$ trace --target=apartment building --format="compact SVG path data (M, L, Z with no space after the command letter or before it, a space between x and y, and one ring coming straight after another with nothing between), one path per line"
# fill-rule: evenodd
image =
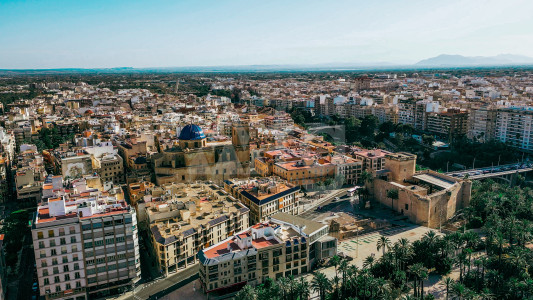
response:
M164 187L166 192L158 196L156 187L152 192L153 198L149 201L144 203L148 222L152 236L153 251L158 260L159 265L166 275L196 263L198 251L221 241L237 232L241 231L249 226L249 209L232 197L221 188L214 184L208 183L196 183L192 185L180 184L169 184ZM142 204L138 203L139 210L143 209Z
M110 141L106 142L101 142L89 147L85 147L84 149L91 157L93 170L99 175L103 182L110 182L116 184L120 184L125 182L124 177L124 166L122 157L120 157Z
M430 133L447 138L450 141L457 137L466 136L468 127L468 112L463 110L457 109L448 109L447 111L438 113L429 113L427 117L427 131Z
M217 244L202 250L198 254L200 265L199 275L202 289L210 297L230 296L238 291L245 285L257 285L263 283L269 278L275 280L282 277L295 276L309 272L317 260L334 256L337 251L337 239L328 236L328 225L283 213L276 213L265 221L254 225Z
M533 107L510 107L506 108L502 108L498 109L496 117L496 128L495 133L496 139L511 146L521 149L529 151L533 150L532 120L533 114Z
M284 162L278 162L273 165L273 174L287 180L289 183L309 189L313 188L317 182L322 182L329 178L333 179L336 173L336 167L329 160L322 158L310 158L308 159L302 159L298 161Z
M123 161L121 157L117 154L109 153L111 154L105 154L98 157L93 157L93 164L94 168L98 174L104 182L111 182L117 184L124 183L124 176Z
M481 142L486 142L491 140L495 138L497 110L492 107L488 106L482 106L484 107L474 108L469 111L468 126L467 136L469 139Z
M48 176L43 187L43 201L38 207L32 225L32 233L40 295L48 299L73 299L78 300L105 297L109 295L122 292L131 287L132 282L138 281L141 275L137 237L137 224L135 210L128 206L121 197L113 197L102 193L95 186L101 186L99 176L88 176L71 182L66 188L60 176Z
M378 149L372 150L362 150L356 151L351 155L358 160L362 161L362 170L366 170L367 172L384 170L385 164L385 156L390 153L384 150Z
M279 212L284 212L293 215L298 215L300 212L299 202L302 196L300 192L300 187L289 183L276 177L269 177L269 178L237 180L239 179L226 180L224 183L224 189L243 204L250 209L250 220L251 224L257 223L263 221L268 217Z
M61 149L54 150L52 157L54 165L54 171L56 174L60 174L65 178L75 179L82 178L86 174L91 174L94 172L92 162L91 154L84 150L80 148L74 149L68 149L65 144Z
M336 167L335 180L343 178L342 184L348 184L353 185L359 182L363 167L363 163L361 160L357 160L343 155L338 155L333 157L329 157L330 162Z
M416 102L414 99L400 99L398 102L398 123L403 124L410 125L414 127L415 126Z
M281 113L273 116L268 116L264 118L264 123L266 128L283 131L284 130L290 128L294 126L294 122L292 118L289 114L285 113Z
M44 180L47 174L43 163L44 163L42 155L37 151L37 147L33 145L24 144L20 146L20 151L16 158L16 163L12 167L12 171L14 174L14 178L17 197L17 201L20 201L36 203L40 201L41 195L41 188Z

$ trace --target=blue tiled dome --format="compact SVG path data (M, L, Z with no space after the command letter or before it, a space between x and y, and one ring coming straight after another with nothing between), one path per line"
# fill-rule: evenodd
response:
M180 140L198 140L206 138L205 134L204 134L202 129L198 126L193 124L189 124L184 127L181 131L179 137Z

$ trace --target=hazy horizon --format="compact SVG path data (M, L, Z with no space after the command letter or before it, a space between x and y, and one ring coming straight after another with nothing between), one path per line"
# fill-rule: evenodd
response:
M374 64L409 65L418 61L443 54L470 56L493 56L506 53L533 57L533 1L512 0L502 4L497 1L452 1L442 2L412 1L406 2L385 1L374 3L359 1L292 1L288 3L282 1L250 2L241 0L228 2L206 1L154 1L148 2L112 1L71 2L54 0L45 2L11 1L0 1L0 69L114 68L121 67L146 68L269 65Z

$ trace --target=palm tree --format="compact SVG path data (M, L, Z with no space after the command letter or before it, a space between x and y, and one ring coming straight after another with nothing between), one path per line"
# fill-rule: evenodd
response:
M385 255L386 249L390 249L391 244L389 238L388 238L384 236L380 236L379 240L377 242L377 250L378 252L381 248L383 251L383 256Z
M304 277L300 277L297 283L296 289L298 297L298 300L308 300L310 296L310 287L308 282Z
M374 263L375 263L375 257L373 255L369 255L371 256L366 257L363 263L363 267L366 268L370 268L370 269L372 268Z
M444 278L443 283L445 285L446 291L446 300L450 299L449 298L449 291L451 286L454 282L455 281L448 276Z
M236 294L235 299L238 300L256 300L257 298L257 294L253 286L249 285L246 285Z
M467 294L467 290L463 284L457 282L452 285L452 291L455 296L460 300Z
M337 268L340 262L340 257L336 255L332 257L330 261L331 265L333 265L335 269L335 271L336 277L338 275L337 270L338 272Z
M344 298L345 295L346 289L346 283L348 279L348 270L349 265L347 260L346 259L342 259L339 265L339 270L341 273L341 294Z
M370 183L374 180L373 179L372 173L365 171L363 171L360 176L360 180L363 184Z
M391 189L386 191L388 192L385 194L388 196L386 197L391 199L391 209L395 210L394 209L394 200L397 200L399 197L399 191L396 189Z
M331 286L331 282L330 281L323 273L317 272L313 274L313 278L311 282L311 286L312 290L318 293L321 300L324 300L326 296L326 293L330 290Z

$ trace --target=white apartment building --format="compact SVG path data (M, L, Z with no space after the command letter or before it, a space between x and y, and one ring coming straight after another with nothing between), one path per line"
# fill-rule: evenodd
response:
M99 177L86 177L73 182L65 190L61 176L48 176L43 185L43 202L38 206L32 226L32 232L40 295L48 299L65 299L78 300L103 297L116 293L122 292L140 279L140 270L139 249L137 239L137 224L135 210L117 197L103 196L95 186L101 186Z
M468 130L467 137L472 140L475 140L481 142L486 142L495 138L495 128L496 122L497 110L491 107L485 106L483 107L475 108L470 110L468 122Z
M533 107L510 107L508 108L502 108L498 110L496 118L496 139L511 146L525 150L533 150L532 120L533 116Z

